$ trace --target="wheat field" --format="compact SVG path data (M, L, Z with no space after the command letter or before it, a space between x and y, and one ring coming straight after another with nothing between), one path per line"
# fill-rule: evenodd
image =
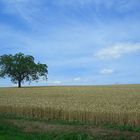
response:
M128 125L135 126L140 126L140 85L114 85L112 86L61 86L55 87L51 86L45 87L32 87L17 89L19 88L0 88L0 114L16 115L22 117L30 117L40 119L53 120L74 121L78 121L82 123L106 124Z

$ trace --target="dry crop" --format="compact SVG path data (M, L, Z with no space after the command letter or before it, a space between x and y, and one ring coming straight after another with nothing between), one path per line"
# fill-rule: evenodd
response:
M66 121L79 121L83 123L107 124L131 125L132 126L140 126L140 85L116 85L112 86L81 86L49 87L35 87L16 89L18 88L0 88L0 114L9 114L26 117L31 117L41 119L63 120Z

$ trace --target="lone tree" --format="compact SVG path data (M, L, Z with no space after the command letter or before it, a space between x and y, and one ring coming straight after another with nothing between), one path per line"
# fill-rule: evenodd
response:
M21 83L29 81L29 82L33 81L37 81L40 77L44 77L47 81L47 77L48 71L47 66L46 64L36 63L35 64L34 57L29 55L25 55L21 53L17 53L19 54L11 55L4 55L0 56L0 77L4 78L9 77L10 77L12 82L19 85L18 86L19 88L21 87Z

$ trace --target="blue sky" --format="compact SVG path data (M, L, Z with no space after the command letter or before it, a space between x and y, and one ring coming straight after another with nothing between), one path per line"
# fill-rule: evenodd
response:
M37 83L33 82L32 85L86 85L109 84L113 84L120 83L125 84L136 83L140 83L140 27L140 0L0 0L0 55L7 54L14 54L20 52L34 56L37 62L46 63L48 66L49 74L47 83L41 80ZM9 79L0 79L0 86L13 86Z

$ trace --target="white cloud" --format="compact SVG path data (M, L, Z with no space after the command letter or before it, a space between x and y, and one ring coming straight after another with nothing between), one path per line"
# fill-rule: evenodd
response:
M119 44L111 47L105 48L104 48L98 51L98 52L94 55L100 59L104 60L105 59L116 59L121 57L126 54L129 54L134 53L138 51L140 51L140 44Z
M58 85L62 84L62 81L58 80L53 80L55 81L48 81L48 84L53 85Z
M100 73L100 74L105 75L109 75L115 72L114 71L113 69L109 69L105 68L101 70Z
M80 77L76 77L72 80L76 82L81 80L81 78Z

